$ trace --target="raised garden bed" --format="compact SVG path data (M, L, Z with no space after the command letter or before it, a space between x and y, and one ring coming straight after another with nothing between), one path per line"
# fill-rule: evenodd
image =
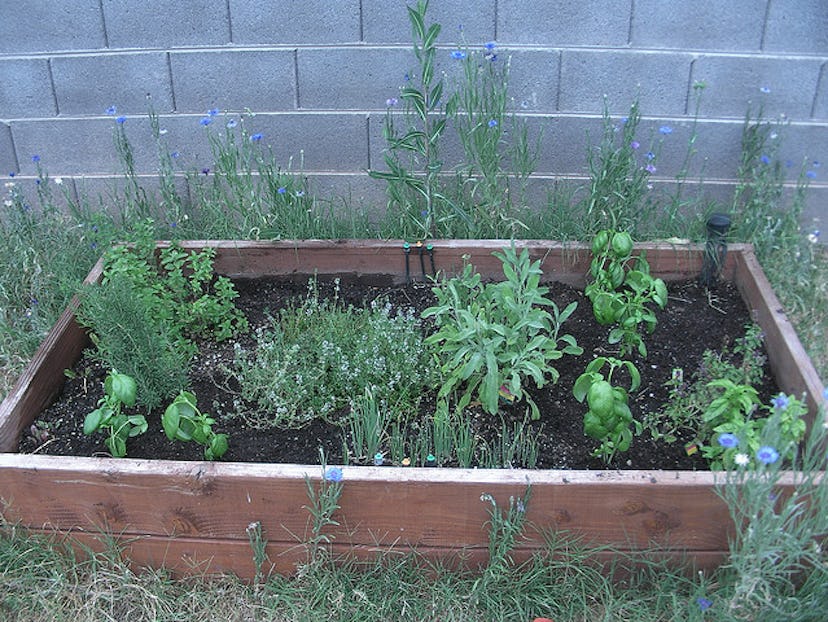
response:
M587 542L631 550L654 546L670 556L688 557L700 568L719 564L727 550L728 510L713 492L714 474L702 471L526 470L471 470L444 468L346 467L334 551L416 550L431 557L467 556L472 562L486 559L488 506L480 496L488 492L502 505L533 486L527 519L537 527L567 529L583 535ZM102 531L120 536L134 562L186 572L207 563L211 571L230 571L249 578L255 571L246 529L250 523L260 521L276 571L291 572L306 554L297 541L307 531L305 476L320 477L319 465L217 463L71 457L0 453L0 496L6 504L5 516L37 530L58 530L90 542ZM216 272L233 277L317 274L367 278L388 284L406 281L406 263L400 242L362 241L312 241L308 242L188 242L184 246L197 249L207 244L217 247ZM778 386L787 393L804 394L813 413L823 388L748 246L730 246L722 277L734 283L765 334L771 368ZM75 363L88 339L74 321L71 308L64 313L0 408L0 451L15 452L20 435L54 397L64 381L63 371ZM532 259L541 259L545 277L581 287L591 257L586 247L536 241L517 243L528 248ZM498 278L501 264L491 253L509 243L503 241L434 242L433 256L438 270L458 270L466 254L483 277ZM652 272L670 282L695 277L702 267L702 249L687 246L645 245ZM528 539L519 543L518 558L542 546L542 537L530 530ZM419 252L415 247L409 257L409 272L416 277L421 272ZM94 269L88 279L98 279L101 268Z

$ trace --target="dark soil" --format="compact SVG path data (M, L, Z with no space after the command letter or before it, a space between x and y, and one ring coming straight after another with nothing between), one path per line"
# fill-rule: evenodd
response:
M751 318L736 288L726 282L709 294L692 282L670 284L669 305L659 313L656 331L645 339L649 353L646 359L633 359L642 376L641 388L630 397L630 407L636 420L644 413L657 412L669 397L665 384L676 366L683 369L686 377L696 370L706 349L719 351L742 335ZM529 424L538 435L540 449L538 468L601 469L607 466L591 455L598 443L583 435L584 406L572 398L571 387L594 356L615 354L607 343L608 328L599 326L592 317L591 307L582 292L559 283L551 283L549 296L562 310L572 299L579 302L578 308L561 330L575 336L585 355L578 357L566 356L554 364L561 374L558 383L531 392L542 413L541 420ZM218 418L215 430L229 435L230 447L224 461L318 464L321 446L329 463L342 463L343 436L339 424L320 421L296 430L254 430L245 428L240 419L224 417L235 397L221 386L233 383L215 375L220 362L232 361L232 343L206 343L191 370L191 390L197 395L200 406ZM103 432L89 437L82 434L83 419L101 397L106 369L86 353L74 368L73 378L68 379L57 402L44 412L34 428L21 438L19 451L80 456L106 456ZM307 294L307 280L236 280L240 297L236 303L246 313L252 328L266 323L268 315ZM630 451L616 457L612 467L636 469L707 469L707 464L698 454L688 456L683 445L691 438L681 438L674 444L653 441L646 433L634 438ZM428 285L420 283L397 287L346 281L340 285L339 299L358 307L376 298L388 298L392 304L422 310L435 301ZM149 414L150 430L145 434L128 441L128 457L179 460L202 460L204 451L198 445L169 442L160 427L160 411ZM509 427L525 418L525 405L505 406L498 415L490 415L475 407L470 412L477 435L490 441L500 433L504 421ZM771 379L758 389L765 404L778 389ZM423 422L433 411L434 395L425 395L422 402ZM331 293L330 283L319 283L320 296Z

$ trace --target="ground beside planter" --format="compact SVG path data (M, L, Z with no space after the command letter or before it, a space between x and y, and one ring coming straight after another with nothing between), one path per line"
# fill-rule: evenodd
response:
M655 547L670 557L687 557L700 568L719 564L727 549L729 513L713 491L714 475L707 472L657 471L540 471L346 467L334 550L367 555L377 550L408 550L412 547L429 556L466 555L472 563L486 558L488 507L480 494L491 493L502 507L532 484L532 497L526 518L541 529L571 529L593 544L607 544L629 551ZM186 572L205 562L212 569L251 577L254 569L246 528L251 522L261 522L271 561L279 572L292 572L306 554L298 542L307 529L305 475L319 479L319 466L75 458L7 453L0 455L0 495L7 506L5 516L40 531L57 529L88 541L100 532L119 534L135 562ZM304 243L219 242L216 268L222 275L251 277L279 274L334 274L371 277L386 283L405 281L405 260L401 242L361 241L316 241ZM822 387L748 246L731 246L723 275L734 282L765 333L771 367L779 387L788 393L805 394L814 413ZM70 309L64 314L0 409L0 450L13 452L20 434L52 398L86 341L83 332L73 322ZM551 279L582 286L590 255L584 246L525 241L532 257L542 259L544 273ZM509 243L502 241L434 242L434 257L437 269L457 269L466 253L483 276L497 277L500 265L490 252ZM701 249L686 246L648 245L646 253L654 274L668 280L691 278L701 270ZM541 547L544 538L530 532L526 541L519 543L518 559ZM420 252L416 247L409 256L409 273L420 273ZM431 257L424 251L423 264L428 267Z

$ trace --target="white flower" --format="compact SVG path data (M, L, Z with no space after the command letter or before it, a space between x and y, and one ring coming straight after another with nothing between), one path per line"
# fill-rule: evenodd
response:
M58 177L54 178L54 183L57 185L61 185L63 184L63 180L62 177Z
M750 463L750 459L747 454L741 453L737 453L734 457L735 463L739 466L746 466Z

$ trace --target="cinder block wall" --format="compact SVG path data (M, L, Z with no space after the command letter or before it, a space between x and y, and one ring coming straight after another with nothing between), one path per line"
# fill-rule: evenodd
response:
M0 21L0 177L13 172L23 180L35 174L34 154L50 173L87 190L110 183L120 170L111 141L114 119L105 112L115 106L135 147L138 172L152 178L156 160L147 117L148 97L160 117L169 149L179 151L183 168L211 166L202 118L215 107L232 119L253 111L244 121L249 132L260 132L283 164L300 162L321 195L347 195L378 206L384 203L384 187L364 174L368 168L381 166L384 143L381 132L386 100L397 93L407 70L414 67L405 2L398 0L35 0L15 8L11 0L0 0L5 6ZM814 176L804 226L828 228L828 2L824 0L585 0L431 0L430 20L443 24L441 66L450 84L458 75L449 52L463 44L472 50L496 40L499 62L511 58L513 108L543 134L537 184L585 176L587 133L597 138L605 96L612 113L622 117L637 96L643 112L642 137L669 124L655 180L670 183L681 166L694 114L694 82L705 82L691 179L699 179L708 195L724 199L731 192L739 157L739 139L746 109L762 105L766 116L788 120L782 152L792 184L804 160Z

